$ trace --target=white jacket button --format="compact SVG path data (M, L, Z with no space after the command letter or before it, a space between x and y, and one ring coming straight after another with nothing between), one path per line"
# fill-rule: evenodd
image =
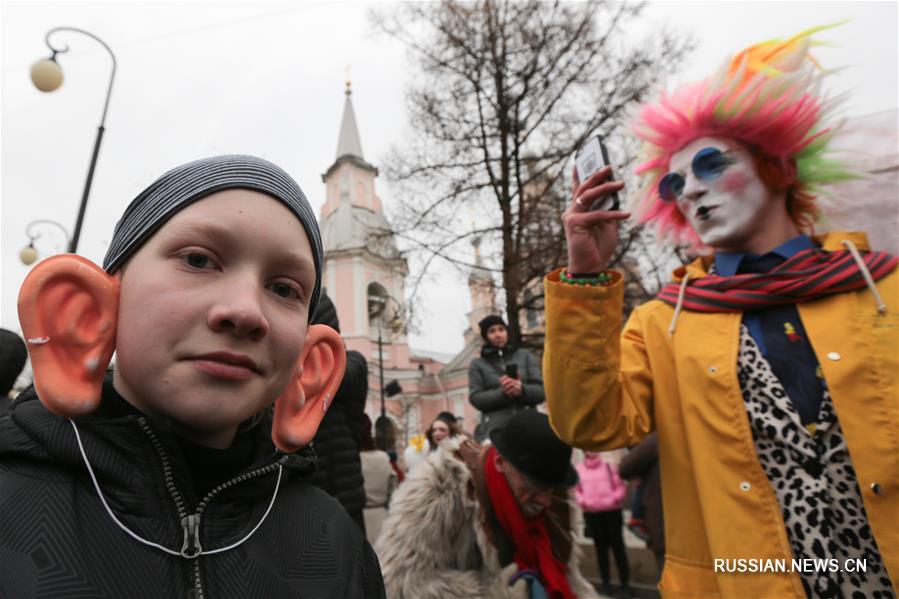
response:
M717 368L714 366L710 366L708 370L709 373L713 375L717 373Z
M751 484L746 481L744 481L740 483L740 489L745 492L749 491L751 488Z
M841 359L841 355L839 353L835 352L829 352L827 355L828 360L837 361Z

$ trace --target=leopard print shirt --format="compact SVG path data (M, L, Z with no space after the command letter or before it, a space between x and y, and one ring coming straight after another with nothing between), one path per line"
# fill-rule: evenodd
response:
M741 326L738 375L759 460L772 486L781 508L794 559L815 558L837 558L841 572L800 572L806 594L816 597L895 598L892 586L869 526L855 472L826 384L814 434L804 425L781 384L746 327ZM841 571L845 559L866 559L866 573Z

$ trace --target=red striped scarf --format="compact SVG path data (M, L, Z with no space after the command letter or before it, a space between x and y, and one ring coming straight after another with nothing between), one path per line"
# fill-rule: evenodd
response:
M864 288L866 284L861 270L848 250L826 251L815 247L800 252L767 273L755 274L742 274L726 277L714 274L688 281L682 305L684 309L699 312L740 312L762 309L767 307L809 301L825 296ZM873 279L877 281L889 274L897 265L899 259L885 252L866 252L862 257ZM677 305L681 284L673 281L664 286L656 297L671 306Z

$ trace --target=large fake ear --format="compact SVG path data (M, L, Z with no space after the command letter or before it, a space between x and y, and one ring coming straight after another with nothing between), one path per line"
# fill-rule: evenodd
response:
M34 382L38 397L49 410L63 417L73 417L93 412L99 405L103 378L115 348L119 298L119 281L85 258L72 254L62 254L45 259L33 268L23 283L18 296L18 314L32 363Z
M311 325L307 332L304 348L299 360L294 378L275 403L272 438L277 448L288 453L295 451L311 442L342 380L346 366L346 353L343 338L328 325Z

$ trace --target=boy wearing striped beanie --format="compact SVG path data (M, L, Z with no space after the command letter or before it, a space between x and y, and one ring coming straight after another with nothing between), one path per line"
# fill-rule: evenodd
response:
M251 156L220 156L184 164L162 175L130 204L117 226L102 269L75 255L55 256L39 264L24 282L19 299L20 319L32 359L35 382L0 423L0 541L5 563L0 576L0 595L25 597L54 595L180 597L384 596L377 559L358 527L337 503L305 480L314 469L315 455L308 446L343 376L346 350L338 333L325 325L309 325L321 292L322 241L310 205L293 179L276 165ZM115 368L106 371L115 350Z

